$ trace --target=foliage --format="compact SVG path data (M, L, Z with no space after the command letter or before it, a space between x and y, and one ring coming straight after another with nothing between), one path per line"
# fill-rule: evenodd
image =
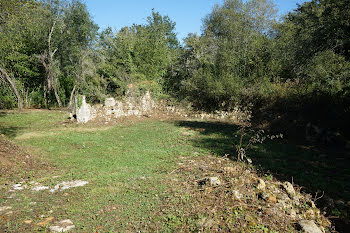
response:
M84 3L79 0L63 1L1 0L0 23L0 65L15 85L9 85L4 77L0 77L5 85L0 89L3 94L1 108L12 108L16 99L22 99L26 106L56 106L54 99L61 99L64 106L71 106L74 95L86 95L90 102L101 102L107 95L123 97L128 91L128 86L132 84L139 87L140 91L151 90L155 97L190 101L194 108L211 111L220 110L231 110L238 106L253 104L254 112L271 107L275 111L285 112L287 106L294 111L304 115L298 118L311 120L305 114L308 106L329 106L328 112L336 112L337 119L345 119L349 112L347 107L350 102L349 69L349 4L344 0L335 1L327 0L313 0L304 3L278 21L276 17L276 10L271 0L226 0L220 5L216 5L211 12L203 20L202 35L189 34L182 45L177 41L175 30L175 22L153 10L144 24L125 27L116 32L108 28L99 33ZM324 108L319 108L313 115L326 116ZM50 91L48 80L53 83L54 91ZM42 63L42 57L46 58L46 63ZM12 89L17 87L17 93Z
M211 12L203 21L203 30L202 35L190 34L184 41L184 46L176 54L176 61L168 71L164 83L168 92L179 99L187 99L197 108L211 111L218 110L230 110L237 106L253 104L254 115L263 109L279 115L291 110L297 119L301 119L305 124L309 121L325 121L321 124L328 124L332 120L336 119L344 123L345 116L350 116L347 106L349 102L349 58L348 54L349 38L346 32L349 28L347 12L349 8L345 1L314 0L300 5L297 9L283 17L282 21L277 21L273 4L269 1L249 1L227 0L221 5L216 5ZM317 108L312 106L329 106L326 108ZM307 110L311 108L313 112ZM320 116L325 119L320 120Z
M8 86L7 84L3 83L0 80L0 109L12 109L16 106L16 102L13 96L13 94L11 90Z
M152 15L147 18L147 24L143 25L134 25L130 27L125 27L114 34L110 28L102 32L100 44L101 52L106 58L105 62L99 66L98 72L106 81L107 89L107 93L114 95L122 95L126 93L128 84L134 83L145 82L153 83L152 85L154 90L154 84L157 83L158 87L156 88L158 93L163 88L164 78L169 66L173 63L174 55L179 43L174 32L175 27L175 23L171 21L168 16L161 16L158 12L152 11Z
M0 63L11 77L16 80L17 88L21 94L21 99L26 97L23 93L41 92L45 99L46 94L44 94L46 88L53 84L57 91L58 96L65 102L72 90L75 76L71 75L78 62L76 58L82 49L86 49L91 46L94 40L94 36L97 32L97 27L90 18L85 5L79 1L27 1L11 0L11 5L5 1L0 1L1 5L5 6L2 10L1 16L7 16L1 18L0 43L0 49L1 59ZM43 106L37 97L34 101L38 100L39 102L27 103L27 105ZM49 83L45 83L47 78L48 72L53 79ZM54 95L48 93L47 102L52 103L51 99ZM47 67L43 67L40 57L44 57Z

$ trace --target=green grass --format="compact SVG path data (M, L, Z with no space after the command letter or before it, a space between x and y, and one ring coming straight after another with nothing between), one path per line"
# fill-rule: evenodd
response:
M0 118L0 124L4 127L11 127L20 129L15 134L7 135L18 144L24 146L29 146L37 151L56 168L36 180L43 184L53 186L61 181L84 180L89 182L87 186L70 189L65 192L59 192L51 194L46 191L41 192L23 191L18 193L20 201L7 201L6 203L16 209L16 221L8 221L8 228L14 231L23 230L23 222L28 219L39 221L39 215L53 216L57 219L71 219L75 224L78 231L91 232L99 229L105 232L126 229L142 229L154 214L155 208L159 203L161 194L167 190L167 175L175 168L177 157L193 154L195 148L185 143L181 134L181 129L170 123L157 121L150 121L133 124L99 128L94 125L93 130L83 131L93 127L86 125L64 127L58 122L65 118L63 114L56 112L36 112L28 114L9 114ZM38 202L33 207L30 202ZM162 225L152 227L161 229ZM37 132L30 138L31 132ZM4 202L6 198L2 198L0 204ZM20 137L28 133L28 137ZM55 132L50 135L46 132ZM55 175L60 177L54 179Z
M29 112L19 114L17 113L10 113L0 112L0 134L4 134L6 136L10 138L14 138L18 135L25 132L39 131L43 131L47 130L51 128L55 128L54 124L65 119L67 114L61 111L35 111Z
M6 220L6 229L12 232L35 232L43 229L35 224L52 215L57 220L70 219L75 223L77 232L95 232L146 231L175 231L185 224L195 231L198 220L182 216L181 209L191 208L191 197L171 191L171 174L178 166L179 157L188 157L212 154L218 156L230 155L235 158L235 150L237 126L227 123L192 121L161 121L156 119L122 123L114 125L109 125L64 123L68 115L64 112L52 111L35 111L27 113L0 114L0 132L17 144L28 149L30 153L49 163L53 168L40 171L35 175L28 178L27 182L34 180L51 187L62 181L82 180L89 181L88 185L51 194L47 191L37 192L26 190L18 192L14 199L6 199L9 194L6 188L0 189L0 206L9 205L13 207L13 217ZM295 182L311 192L324 191L333 198L349 199L349 188L346 184L350 176L348 159L336 160L329 155L320 157L325 151L302 148L285 140L278 140L256 145L248 153L255 167L264 171L269 176ZM163 209L164 200L173 198L173 202L183 206L177 209ZM31 225L24 224L24 220L33 220ZM227 213L230 218L235 221L235 215ZM337 215L343 215L347 211L342 211ZM201 218L200 212L197 218Z

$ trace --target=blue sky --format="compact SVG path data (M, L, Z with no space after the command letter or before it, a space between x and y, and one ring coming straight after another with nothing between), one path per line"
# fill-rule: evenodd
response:
M164 15L168 15L172 21L176 22L176 29L179 39L186 37L188 33L201 33L202 18L211 12L213 6L218 3L222 3L224 0L84 0L90 13L94 20L102 29L111 26L113 29L118 30L125 26L131 26L133 23L138 24L145 24L147 16L151 15L152 8ZM275 4L279 10L279 14L284 14L296 8L296 4L305 2L305 0L275 0Z

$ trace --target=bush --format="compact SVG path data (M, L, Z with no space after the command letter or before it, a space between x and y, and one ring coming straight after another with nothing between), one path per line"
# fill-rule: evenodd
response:
M350 62L345 60L343 56L336 54L332 50L327 50L316 54L309 62L306 66L305 73L306 82L309 84L308 88L312 90L319 91L334 95L343 91L350 87Z
M41 89L37 88L37 89L32 91L28 96L29 102L28 104L33 107L41 108L45 106L45 102L43 94L43 91Z
M6 85L3 85L0 80L1 87L0 85L0 109L12 109L16 107L17 105L16 97L13 95L13 91Z

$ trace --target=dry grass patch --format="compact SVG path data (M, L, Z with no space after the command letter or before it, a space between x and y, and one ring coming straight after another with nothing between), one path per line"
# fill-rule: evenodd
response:
M23 149L19 147L12 142L8 140L4 139L4 137L0 135L0 185L7 184L16 180L23 179L27 179L33 176L39 172L36 171L52 169L54 168L47 162L28 153Z

